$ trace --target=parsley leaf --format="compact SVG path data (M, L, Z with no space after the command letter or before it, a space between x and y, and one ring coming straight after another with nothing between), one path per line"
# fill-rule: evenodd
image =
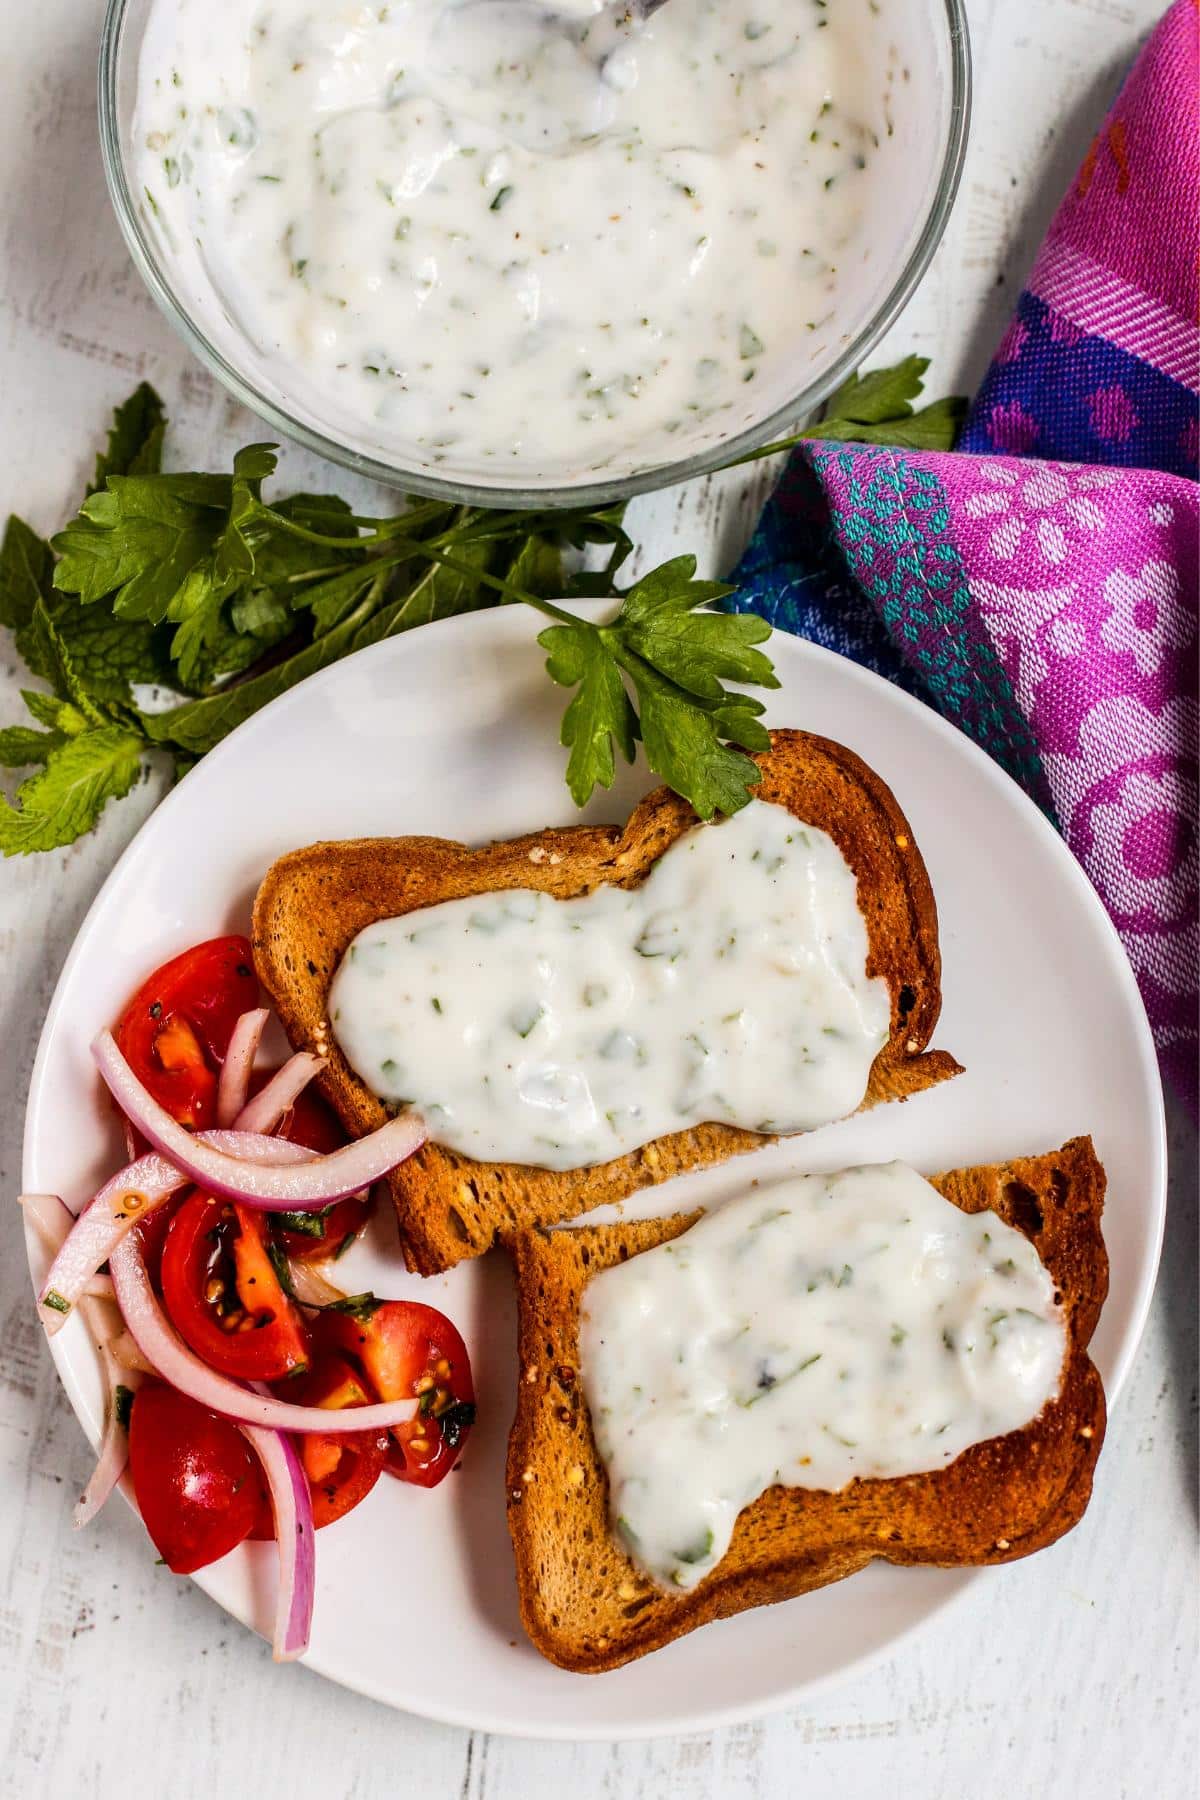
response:
M871 442L893 447L932 451L952 450L968 406L963 397L946 397L915 411L912 403L922 392L929 359L911 355L892 368L851 375L827 402L820 420L787 438L761 447L738 459L734 466L774 455L809 440Z
M578 688L563 719L562 741L571 748L566 780L577 805L584 805L596 785L611 786L614 776L613 744L632 762L636 737L642 737L648 765L708 820L715 812L732 813L746 804L761 777L755 763L730 744L757 751L769 749L769 734L759 722L763 704L723 686L725 680L778 687L770 660L753 646L770 636L770 626L754 615L697 613L695 609L731 592L725 584L695 581L696 558L683 555L651 572L629 590L615 619L606 626L563 622L542 632L538 641L548 652L547 671L558 684ZM633 707L622 676L631 681L639 709Z
M175 483L195 481L193 477L112 477L106 489L86 499L77 519L51 540L59 559L54 576L55 587L78 596L86 606L111 597L112 612L119 617L160 622L168 616L171 605L194 567L213 556L225 528L225 514L232 485L227 478L214 478L220 491L208 505L178 491Z
M769 628L757 617L708 611L729 589L697 578L695 558L677 557L621 592L615 578L633 549L620 506L553 511L485 509L416 499L392 517L360 517L339 497L297 493L267 504L261 490L277 466L273 445L255 444L238 451L229 474L161 474L166 415L155 391L143 383L116 411L81 510L49 543L13 517L0 540L0 623L14 632L17 651L53 692L23 695L32 723L0 729L0 766L33 769L10 804L0 800L0 850L7 854L66 844L93 825L106 801L130 790L144 754L161 746L180 773L263 705L346 654L424 623L500 603L524 603L550 617L540 639L552 680L573 691L561 723L569 789L579 804L614 779L616 754L632 760L640 737L650 766L706 818L744 806L760 777L752 755L769 747L761 703L743 690L778 685L762 644ZM824 419L796 437L753 453L762 457L809 436L942 448L951 444L964 403L947 399L914 411L928 364L912 356L894 369L850 377L832 399ZM561 597L620 597L617 616L601 626L562 610ZM151 713L134 704L136 687L164 688L175 703Z
M564 714L560 741L570 749L565 781L576 804L583 807L597 785L610 789L615 775L614 743L629 764L634 760L636 739L640 734L638 721L617 666L598 629L587 623L553 625L540 633L538 641L548 652L546 668L555 683L578 687Z
M892 368L869 372L865 376L853 372L827 402L825 410L828 419L858 422L864 424L879 424L912 414L911 401L922 393L924 376L928 367L928 358L911 355Z
M949 451L954 446L966 414L967 405L964 399L949 397L935 402L906 418L899 418L880 426L863 426L856 440L876 442L898 448ZM847 430L835 434L847 441L853 441L855 434Z

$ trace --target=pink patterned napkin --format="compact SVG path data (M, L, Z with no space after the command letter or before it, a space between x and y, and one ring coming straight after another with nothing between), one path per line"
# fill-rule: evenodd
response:
M916 691L989 749L1052 815L1101 894L1119 930L1141 986L1163 1066L1187 1095L1195 1094L1197 1044L1197 394L1200 389L1200 87L1197 0L1175 0L1133 69L1057 216L955 454L931 454L819 443L795 453L736 577L742 585L733 604L854 656Z

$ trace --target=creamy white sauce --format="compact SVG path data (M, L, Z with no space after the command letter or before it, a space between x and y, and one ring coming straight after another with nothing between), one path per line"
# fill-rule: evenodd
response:
M894 1163L792 1179L733 1199L676 1239L595 1276L584 1291L580 1369L597 1445L608 1471L613 1529L647 1573L662 1585L691 1589L725 1556L739 1512L773 1484L838 1491L856 1478L895 1477L940 1469L971 1445L1015 1430L1035 1419L1059 1388L1066 1337L1051 1278L1028 1239L990 1213L964 1214L905 1164Z
M148 223L181 266L197 267L210 285L209 310L228 314L274 376L281 395L378 447L512 477L514 471L585 471L668 459L700 429L727 436L768 413L817 338L828 347L841 258L858 240L871 161L891 128L876 7L861 0L673 0L644 25L578 0L550 9L527 0L155 0L142 48L135 124L136 174Z
M885 980L865 975L869 943L853 874L833 840L780 807L755 800L724 823L696 827L673 843L637 888L602 887L566 902L533 890L508 890L452 901L367 927L350 945L330 987L330 1028L352 1067L376 1095L421 1111L435 1140L477 1159L564 1169L607 1161L665 1134L712 1120L775 1134L809 1129L853 1112L864 1097L873 1060L890 1033L890 998Z

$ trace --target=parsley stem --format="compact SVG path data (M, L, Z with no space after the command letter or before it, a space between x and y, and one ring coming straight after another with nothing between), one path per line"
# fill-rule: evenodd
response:
M414 545L414 554L424 556L473 580L477 580L499 592L508 602L525 604L560 622L577 626L580 619L550 601L535 595L507 580L438 548L433 540Z
M762 446L723 465L722 469L733 469L789 450L804 442L819 439L823 434L819 428L800 430L790 436Z
M410 534L443 515L447 509L443 503L431 502L418 504L402 514L389 518L376 518L338 513L323 514L314 507L308 517L336 519L339 524L365 528L371 535L363 537L357 529L353 536L320 533L260 502L258 515L292 536L323 547L362 551L369 550L378 539L390 540Z

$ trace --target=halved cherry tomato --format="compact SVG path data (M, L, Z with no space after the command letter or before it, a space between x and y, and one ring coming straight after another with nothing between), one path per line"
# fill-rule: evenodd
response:
M417 1415L393 1432L387 1465L390 1474L423 1488L437 1485L455 1466L475 1418L475 1397L470 1362L460 1333L441 1312L423 1303L390 1301L365 1306L354 1313L325 1310L314 1327L314 1339L323 1350L335 1348L357 1360L379 1400L395 1400L414 1395L420 1403Z
M130 1468L139 1511L151 1538L168 1567L178 1574L191 1573L222 1557L248 1536L257 1515L262 1491L261 1469L247 1442L235 1425L161 1382L147 1382L134 1396L129 1425Z
M306 1368L310 1359L308 1332L301 1313L284 1291L269 1257L263 1215L248 1208L194 1194L183 1203L167 1231L161 1259L162 1296L170 1319L189 1346L215 1370L247 1380L277 1380Z
M272 1226L276 1239L289 1257L302 1261L327 1259L338 1256L367 1223L372 1207L371 1196L344 1198L323 1211L299 1215L282 1215L294 1223L285 1225L273 1220ZM280 1122L277 1134L326 1155L342 1147L349 1139L334 1111L315 1090L304 1090ZM250 1085L254 1092L270 1077L266 1071L256 1071Z
M141 1246L142 1252L151 1281L157 1291L161 1291L161 1260L167 1233L175 1215L185 1200L185 1194L181 1192L169 1197L142 1218L133 1228Z
M308 1433L297 1440L302 1463L309 1481L315 1528L319 1529L346 1515L372 1490L383 1471L389 1447L388 1435L384 1430L351 1434L333 1433ZM309 1372L288 1383L287 1398L299 1404L330 1408L352 1407L369 1403L371 1398L361 1374L343 1357L333 1354L322 1358ZM266 1496L250 1536L271 1539L275 1533Z
M115 1034L119 1048L143 1084L179 1122L198 1131L214 1124L217 1078L237 1017L258 1004L259 990L248 939L241 936L228 936L198 945L161 966L139 989L123 1013Z
M337 1257L363 1229L370 1215L372 1200L349 1197L333 1204L328 1210L304 1215L305 1223L274 1224L275 1237L290 1258L302 1261L318 1261ZM294 1215L284 1214L283 1218L292 1221Z

